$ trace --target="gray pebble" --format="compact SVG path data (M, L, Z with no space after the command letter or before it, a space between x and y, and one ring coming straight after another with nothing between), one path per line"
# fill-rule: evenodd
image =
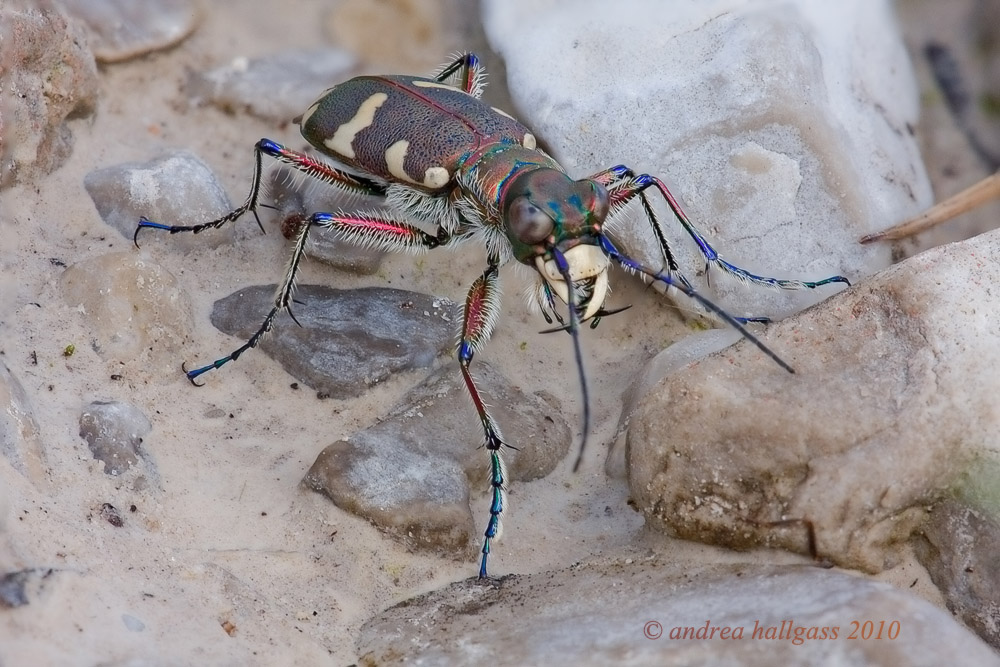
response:
M356 58L348 52L337 49L291 50L256 59L237 58L227 65L204 72L193 73L187 84L187 93L194 102L207 101L229 112L247 112L270 121L284 123L303 113L326 90L347 77L356 64Z
M125 238L132 239L141 216L158 223L172 225L194 225L215 219L229 212L232 208L229 198L209 167L196 156L188 151L174 151L143 163L130 162L99 169L88 174L84 180L84 185L104 222L118 230ZM231 225L221 230L209 230L198 235L186 234L174 236L171 240L176 251L182 252L196 245L217 245L231 235Z
M285 314L278 319L271 334L262 341L260 348L277 361L293 376L324 395L339 399L359 396L371 386L398 372L428 367L454 346L456 306L452 301L423 294L390 288L369 288L341 290L319 285L307 285L296 288L293 311L301 327ZM216 302L210 319L218 329L245 340L255 332L272 306L276 285L265 285L242 289Z
M142 632L146 626L141 620L130 614L125 613L121 615L122 621L127 629L132 632Z
M4 364L0 362L0 452L7 460L13 468L33 482L37 484L44 482L44 464L42 444L39 428L31 403L23 387Z
M995 649L1000 650L1000 571L997 567L997 555L1000 551L1000 522L997 518L995 509L991 512L978 510L965 502L950 500L938 504L930 510L930 516L914 542L917 557L926 568L933 582L942 592L949 610L975 631ZM991 486L995 484L996 467L989 468Z
M104 462L104 472L109 475L119 475L138 463L143 453L141 446L143 438L152 428L148 419L139 409L128 403L116 401L95 401L86 406L80 417L80 436L84 438L95 459Z
M176 45L194 31L200 17L196 4L190 0L156 0L138 3L127 0L57 0L72 16L82 21L90 32L89 43L97 60L103 62L118 62Z
M344 193L331 186L324 186L295 174L289 169L282 167L271 172L268 182L268 194L277 210L283 236L287 239L293 239L297 234L299 225L312 213L357 209L358 197ZM363 246L343 239L338 232L330 229L317 228L311 231L306 249L306 255L342 270L357 274L368 275L377 272L386 252L379 248Z

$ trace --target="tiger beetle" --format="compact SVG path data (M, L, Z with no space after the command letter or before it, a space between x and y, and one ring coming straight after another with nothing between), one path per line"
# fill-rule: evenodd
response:
M330 88L295 121L310 144L347 170L264 138L254 146L255 166L249 195L241 206L216 220L192 226L167 225L140 218L133 240L144 228L193 233L221 227L251 211L260 223L262 159L265 155L345 192L384 198L389 212L313 212L296 231L291 257L271 307L258 330L240 348L210 364L184 372L191 381L240 357L271 330L278 314L290 311L293 289L310 232L315 227L335 230L348 241L391 251L422 251L476 239L485 244L488 260L484 272L472 284L465 301L457 350L461 372L482 426L491 484L489 517L484 534L479 578L487 578L487 560L493 543L501 535L501 517L506 508L506 472L501 453L506 444L470 372L471 362L493 333L499 310L499 269L513 259L538 271L531 295L546 321L571 335L583 400L583 434L574 472L581 462L589 428L589 399L579 340L581 323L595 327L603 317L620 311L606 309L611 264L678 290L727 323L788 373L795 371L743 326L767 318L737 318L697 292L680 271L647 194L657 191L706 259L706 264L749 284L785 289L815 288L832 283L850 284L846 277L834 276L814 282L757 276L724 260L692 224L661 179L618 165L574 181L552 157L538 147L535 136L512 116L481 101L485 72L477 56L468 52L441 68L433 78L400 75L360 76ZM606 234L607 222L637 198L656 238L666 266L658 270L623 254ZM416 223L436 223L436 234L422 230ZM561 316L557 300L566 306L566 317Z

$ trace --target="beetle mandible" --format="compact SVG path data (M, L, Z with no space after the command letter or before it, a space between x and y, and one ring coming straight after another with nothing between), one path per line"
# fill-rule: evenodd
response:
M233 221L251 211L258 220L264 154L309 176L350 193L384 197L389 212L315 212L298 229L287 270L261 326L240 348L210 364L185 372L190 381L237 358L271 330L278 314L289 311L294 284L309 235L314 227L334 229L347 240L392 251L429 250L476 238L486 245L487 269L474 281L465 300L457 352L464 381L481 422L490 470L490 506L478 577L487 578L487 560L493 542L501 536L501 517L506 508L506 471L502 460L503 438L470 373L471 362L493 333L499 310L499 269L513 259L536 270L538 276L533 296L547 322L555 321L571 335L583 396L583 435L574 470L580 465L589 428L589 400L579 341L580 323L596 326L601 318L619 311L604 309L609 289L608 270L614 264L679 290L731 326L789 373L794 370L743 326L766 318L736 318L697 292L680 271L646 192L658 192L711 266L748 284L785 289L813 288L832 283L851 283L840 275L813 282L757 276L724 260L695 228L661 179L618 165L574 181L556 161L537 146L536 138L517 119L480 101L486 74L476 55L469 53L458 56L431 78L397 75L357 77L330 88L295 121L310 144L342 166L334 166L265 138L254 145L255 166L250 193L242 205L218 219L193 226L167 225L140 218L133 240L145 228L195 233ZM623 254L605 234L606 223L637 197L661 249L665 269L651 268ZM432 222L438 227L434 234L421 230L415 222ZM566 305L566 319L558 312L557 300Z

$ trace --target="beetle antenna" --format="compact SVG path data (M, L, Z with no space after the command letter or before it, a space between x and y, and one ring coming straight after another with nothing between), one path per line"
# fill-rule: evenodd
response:
M589 432L590 415L589 394L579 337L579 315L577 311L575 290L571 277L568 263L563 253L554 246L550 246L549 250L552 254L558 269L567 285L569 321L566 327L572 338L576 363L578 370L583 402L583 433L578 455L573 467L573 473L577 472L581 464Z

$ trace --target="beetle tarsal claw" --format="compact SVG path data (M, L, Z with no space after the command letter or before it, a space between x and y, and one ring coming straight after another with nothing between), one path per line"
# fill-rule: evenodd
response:
M580 244L563 253L569 268L570 279L575 283L590 281L589 297L577 305L586 307L581 316L581 321L586 321L595 316L602 306L608 294L609 282L607 272L610 262L600 247L587 244ZM569 303L569 289L554 259L546 261L540 256L535 259L536 269L553 291L564 303Z

